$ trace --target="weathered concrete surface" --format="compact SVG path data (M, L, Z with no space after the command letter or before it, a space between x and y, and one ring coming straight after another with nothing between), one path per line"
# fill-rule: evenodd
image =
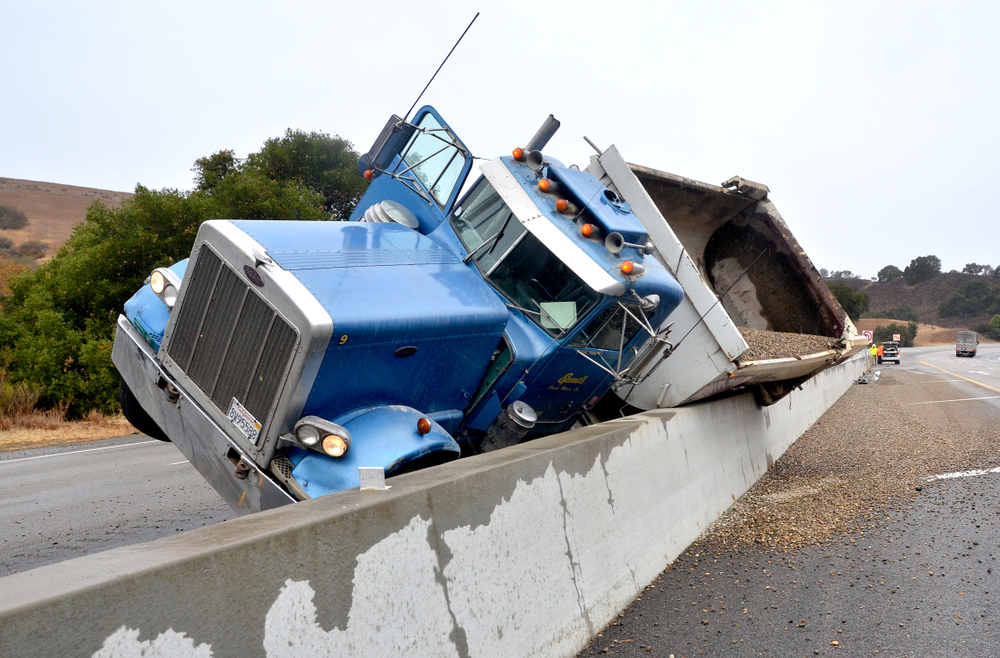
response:
M311 655L572 656L747 488L841 395L865 367L860 359L823 372L775 406L760 410L748 395L633 417L552 437L394 479L388 492L349 491L144 544L125 547L0 579L0 656L294 656Z

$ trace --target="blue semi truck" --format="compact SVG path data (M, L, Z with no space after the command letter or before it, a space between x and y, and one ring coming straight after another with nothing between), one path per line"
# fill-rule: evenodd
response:
M113 359L122 376L121 403L126 416L140 431L174 443L235 510L248 513L359 486L359 468L381 468L387 477L565 430L579 421L607 391L638 382L638 373L670 353L668 317L685 293L655 255L646 230L620 195L590 174L541 152L559 124L550 116L529 143L481 166L481 175L460 198L473 166L473 155L433 107L426 106L408 120L393 115L358 169L371 183L348 222L213 220L202 224L188 260L154 271L119 316Z

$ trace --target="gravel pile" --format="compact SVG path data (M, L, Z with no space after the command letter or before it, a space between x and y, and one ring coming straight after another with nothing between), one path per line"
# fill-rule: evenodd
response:
M822 352L833 347L837 341L827 337L814 335L767 331L741 327L740 331L750 348L739 358L743 361L753 361L786 358L790 358Z
M966 412L955 405L913 404L930 397L933 383L901 370L884 372L879 383L854 386L774 464L772 468L695 543L717 550L752 545L786 550L821 543L837 536L861 533L884 520L886 509L919 495L917 488L927 483L927 476L976 468L991 468L1000 464L1000 428L996 418Z

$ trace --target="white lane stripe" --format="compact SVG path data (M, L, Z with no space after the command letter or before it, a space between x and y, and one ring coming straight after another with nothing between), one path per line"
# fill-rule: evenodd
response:
M980 397L968 398L945 400L937 401L931 401L915 403L909 403L910 406L916 405L931 404L944 403L948 402L969 401L979 400L994 399L1000 399L1000 396L988 396L984 397Z
M149 444L162 443L156 440L150 440L136 443L126 444L79 450L68 452L54 453L30 457L7 460L0 460L0 465L24 461L53 457L69 455L95 451L114 449L145 445Z
M928 480L943 479L952 479L977 476L987 474L991 474L1000 473L1000 467L982 470L973 470L961 472L956 472L931 476Z
M177 465L182 464L189 463L189 460L184 460L180 461L167 464L169 465Z

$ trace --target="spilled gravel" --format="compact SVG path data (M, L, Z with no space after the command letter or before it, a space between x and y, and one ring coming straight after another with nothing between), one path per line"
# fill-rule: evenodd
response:
M742 362L788 358L792 358L819 353L834 347L836 341L827 337L812 335L758 330L744 327L739 330L750 348L740 356Z
M911 404L929 393L913 381L906 383L895 373L886 371L878 383L852 386L843 397L778 460L767 474L729 509L698 542L721 549L752 545L782 549L797 548L877 525L884 518L886 509L915 497L926 476L936 473L1000 466L1000 427L936 405L922 406ZM955 421L967 425L967 431L956 431Z

